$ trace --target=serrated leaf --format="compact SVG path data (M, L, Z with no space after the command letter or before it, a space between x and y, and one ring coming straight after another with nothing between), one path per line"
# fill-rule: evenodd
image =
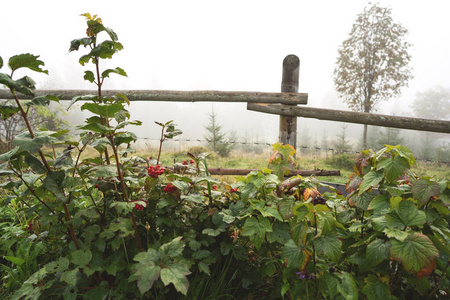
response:
M186 276L191 273L187 267L177 262L177 263L162 269L160 276L162 281L166 286L171 283L174 285L177 291L185 295L186 295L189 287L189 282Z
M367 246L366 255L366 260L367 264L371 267L373 267L385 260L389 260L389 254L390 246L391 246L390 242L387 242L380 239L377 239L373 241Z
M388 212L390 211L390 199L389 195L385 194L381 194L373 198L369 205L368 204L367 210L374 210L374 213L378 215L383 215Z
M82 96L77 96L72 98L71 102L68 107L67 110L69 110L72 106L74 104L79 101L86 100L96 101L99 100L99 97L95 95L84 95Z
M342 281L340 285L339 286L339 290L343 297L347 300L357 300L358 298L358 291L357 286L354 279L352 275L346 272L342 272L340 276Z
M34 133L34 139L30 136L29 132L24 132L16 136L12 143L14 146L19 146L21 150L26 150L32 152L37 152L40 148L46 144L51 144L58 141L55 137L51 135L55 132L49 131L42 131Z
M290 227L288 223L280 222L275 222L272 227L273 231L271 232L266 233L267 238L270 243L277 242L281 244L285 244L290 238L291 240L290 231Z
M263 240L264 242L266 232L272 232L272 228L269 220L263 217L259 216L257 218L251 217L246 220L242 232L242 236L248 236L255 246L257 250L261 247Z
M31 155L26 156L25 159L25 163L32 168L33 171L38 174L43 174L47 172L47 170L43 163L36 157L30 154Z
M368 300L390 299L391 298L389 286L385 283L380 281L375 275L370 274L364 280L366 284L363 288L362 291L363 294L366 295Z
M379 183L383 180L384 176L384 175L383 171L376 171L372 170L363 177L363 180L360 186L360 189L358 195L359 196L371 188L377 187Z
M11 158L12 157L18 152L19 148L20 147L16 147L5 153L0 154L0 162L6 162L10 160Z
M384 169L384 173L386 177L389 182L392 182L401 176L404 172L404 171L410 167L409 163L407 159L400 156L401 155L397 155L395 156L382 159L379 163L377 169L378 170Z
M59 200L63 201L65 200L65 196L64 191L62 187L65 176L65 172L63 171L50 171L47 173L47 177L43 180L44 186L47 189L53 193Z
M116 74L127 77L127 75L126 73L122 68L118 67L114 69L108 69L102 72L101 76L104 78L107 78L112 73Z
M207 228L202 231L202 234L204 234L215 237L216 236L217 236L222 232L224 231L219 229L217 229Z
M337 263L339 260L341 256L342 242L335 236L331 234L328 234L324 236L319 236L318 238L314 239L314 244L316 252L317 253L323 253L333 261Z
M85 75L82 77L86 80L92 83L95 81L95 77L93 72L91 71L85 71Z
M130 132L121 132L123 133L119 133L114 136L114 145L118 146L124 144L128 144L137 140L138 139L136 135L134 133Z
M160 247L160 252L164 253L164 255L173 258L180 256L185 246L185 244L181 241L182 237L180 236L175 238L170 242L165 244Z
M56 261L54 261L47 264L45 266L46 271L50 273L61 272L62 272L68 269L70 262L68 261L70 260L65 257L61 257Z
M144 294L152 288L154 282L160 277L161 267L157 265L152 261L145 260L145 263L141 262L136 265L137 268L135 273L130 276L129 281L133 281L137 280L137 285L141 294ZM149 249L152 250L154 249ZM136 261L136 256L135 259Z
M394 228L384 228L386 229L382 230L386 235L389 238L394 238L400 241L404 241L409 235L407 232Z
M434 269L436 264L436 259L440 256L438 251L432 242L426 235L416 232L409 236L402 242L395 239L391 239L390 259L401 262L405 270L412 274L416 275L420 278L424 276L428 276Z
M272 207L265 206L264 208L258 209L263 217L273 217L278 220L281 221L283 221L283 219L282 217L276 208Z
M395 209L389 213L385 215L386 221L386 226L392 228L396 228L403 229L407 227L415 226L419 226L424 224L426 220L426 215L424 211L419 211L415 204L408 200L404 200L399 203L399 207Z
M76 269L66 271L61 274L60 280L65 282L70 285L76 285L77 279L77 274L79 270L78 268L74 268Z
M27 54L23 54L12 56L9 60L8 64L11 69L13 72L18 69L24 67L37 72L41 72L47 74L48 74L48 70L44 70L39 66L41 66L45 65L43 61L38 60L39 56L39 55L36 56L28 53Z
M419 200L419 206L421 206L427 203L431 197L438 197L440 193L440 188L437 182L429 180L422 179L418 179L420 180L415 181L411 189L412 194L415 199Z
M287 268L293 268L297 269L304 270L311 259L312 255L308 249L302 247L298 247L292 239L285 244L281 255L283 260L287 260Z
M92 258L92 254L90 250L88 249L85 250L81 249L80 250L76 250L72 252L71 253L71 257L70 261L74 264L80 267L84 267L85 266L90 262Z
M110 118L114 117L115 114L120 111L123 107L122 103L103 104L93 103L86 103L81 106L81 110L87 110L95 114L102 116L106 118Z
M114 165L100 165L102 166L97 166L91 169L89 173L91 177L116 177L117 175L117 167Z
M197 259L195 260L199 260L209 257L211 254L211 252L205 249L197 251L192 254L192 258Z
M6 120L14 115L20 111L20 109L16 106L0 104L0 110L1 120Z
M2 73L0 73L0 84L2 84L10 88L11 89L21 93L25 95L34 96L35 89L35 83L30 77L26 76L16 81L12 79L9 75Z
M408 161L411 167L413 165L416 163L415 159L411 150L406 147L401 145L398 145L394 147L393 146L393 150L397 152L399 155L400 156L408 160Z

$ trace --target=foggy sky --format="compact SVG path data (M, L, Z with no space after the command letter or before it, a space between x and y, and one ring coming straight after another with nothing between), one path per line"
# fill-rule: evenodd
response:
M105 82L104 89L216 90L280 92L282 59L290 53L300 57L300 92L307 92L309 96L308 106L317 107L347 109L334 91L332 76L338 54L337 49L347 37L356 18L368 1L355 0L337 1L332 0L314 1L152 1L44 1L22 0L2 3L0 39L0 54L5 62L12 55L29 52L41 56L50 75L27 73L38 82L38 88L61 89L95 89L93 85L83 80L84 71L89 69L78 64L78 58L88 51L68 52L71 39L84 37L86 26L82 13L99 14L105 26L113 28L125 49L103 64L102 68L122 66L128 74L127 79L117 76ZM417 93L439 86L450 88L450 17L450 2L445 0L413 1L385 1L378 2L392 9L394 21L402 24L410 32L405 38L413 45L410 50L414 79L403 89L401 97L381 104L377 113L410 115L410 106ZM159 135L159 128L152 122L174 120L185 133L183 138L201 138L206 134L204 126L213 107L212 103L196 103L190 104L133 102L131 108L132 118L144 121L141 129L129 128L141 137ZM276 142L278 134L278 116L246 111L246 104L226 104L214 103L214 110L225 130L236 130L240 135L255 136L261 141ZM340 125L330 126L323 122L300 119L299 126L305 124L311 135L321 138L325 132L339 131ZM325 129L316 124L326 124ZM5 67L0 71L7 72Z

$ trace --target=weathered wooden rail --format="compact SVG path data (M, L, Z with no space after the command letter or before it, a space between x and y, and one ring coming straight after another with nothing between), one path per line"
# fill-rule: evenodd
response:
M124 94L131 101L156 101L179 102L215 102L232 103L236 102L251 103L269 103L292 104L307 104L308 94L304 93L285 92L281 93L248 92L234 91L181 91L159 90L102 90L102 96L109 97L118 94ZM36 96L42 96L49 95L58 97L61 100L72 100L74 97L82 95L96 95L98 90L36 90ZM0 99L13 99L9 90L0 90ZM32 99L32 97L18 93L21 99Z

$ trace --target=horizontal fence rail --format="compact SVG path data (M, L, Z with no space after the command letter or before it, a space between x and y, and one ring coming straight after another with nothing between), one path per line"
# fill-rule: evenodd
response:
M395 116L358 112L347 111L326 109L285 105L275 105L252 103L248 103L247 108L249 110L279 115L285 115L298 117L313 118L321 120L325 120L361 124L407 129L422 131L426 131L444 133L450 133L450 121Z
M307 104L308 97L308 93L276 93L254 92L228 91L181 91L159 90L103 90L101 94L105 97L110 97L119 94L124 94L131 101L157 101L180 102L215 102L232 103L236 102L249 103L270 103L293 104ZM42 96L49 95L58 97L61 100L71 100L75 97L85 95L95 95L99 92L96 90L37 90L35 96ZM13 99L9 90L0 89L0 99ZM32 97L20 94L20 99L32 99Z

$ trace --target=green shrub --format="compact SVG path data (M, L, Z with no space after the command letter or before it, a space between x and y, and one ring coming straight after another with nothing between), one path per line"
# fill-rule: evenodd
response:
M123 128L129 125L140 125L140 121L132 121L126 107L128 100L124 94L105 98L100 94L76 97L73 102L85 100L80 109L93 113L79 129L83 132L77 142L65 133L30 129L14 138L13 149L0 155L1 190L7 196L0 199L0 258L2 282L0 296L4 299L137 299L304 299L381 299L437 299L447 296L450 288L449 261L450 183L448 179L418 178L409 169L416 163L412 153L403 146L387 146L377 152L365 150L357 157L353 175L349 178L347 199L334 191L320 196L317 189L321 184L313 178L293 177L285 180L284 175L295 159L295 151L290 145L274 144L269 169L252 172L231 186L210 177L205 156L191 154L179 174L158 165L163 142L181 133L172 122L161 123L161 143L156 163L144 167L145 161L133 156L132 144L137 137ZM83 14L87 19L88 37L72 41L70 51L84 46L91 51L79 59L82 65L92 62L97 69L101 58L109 58L122 47L113 31L105 27L97 16ZM15 92L35 96L34 82L28 76L17 80L0 72L0 82L10 88L25 120L26 114ZM10 74L22 67L41 72L43 63L30 53L9 58ZM84 78L97 85L99 92L104 79L111 74L126 75L124 69L116 68L94 73L86 70ZM36 97L27 104L31 108L58 100L52 96ZM62 145L66 147L59 153L46 153L43 145ZM97 151L97 156L82 159L81 155L89 145ZM98 43L98 33L104 33L111 39ZM1 106L3 118L12 111Z

